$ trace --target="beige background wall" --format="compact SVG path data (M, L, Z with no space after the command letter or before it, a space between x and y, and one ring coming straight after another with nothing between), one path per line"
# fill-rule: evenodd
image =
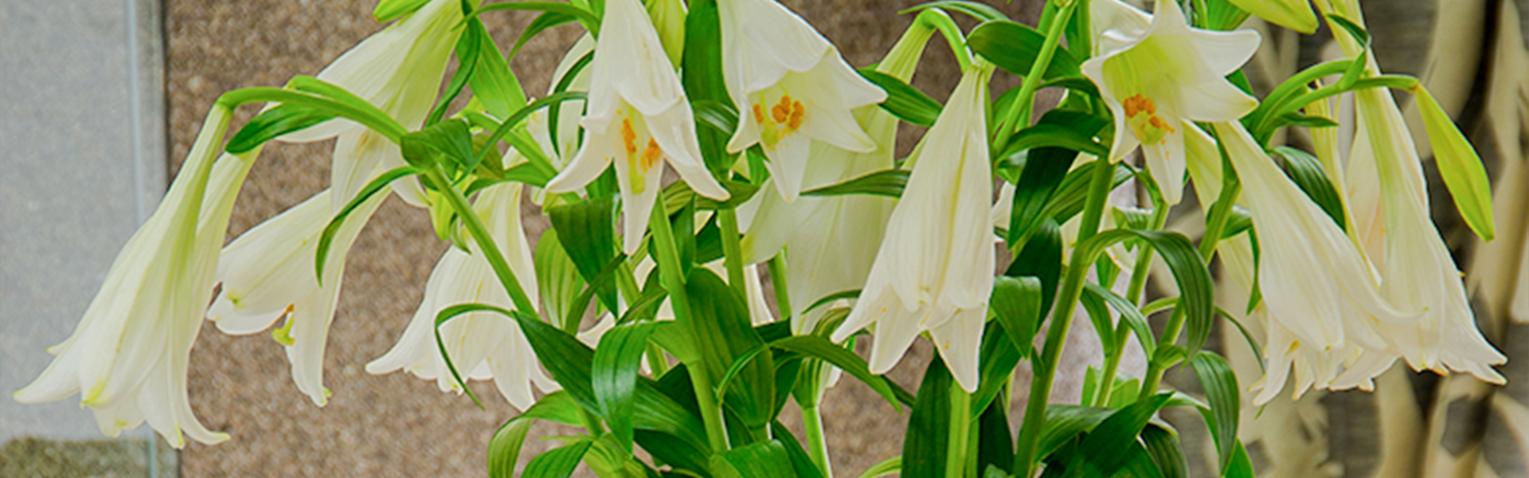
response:
M419 301L425 280L444 245L435 239L426 216L392 198L362 235L351 258L326 358L326 382L334 395L326 408L316 408L293 387L281 348L265 334L234 338L205 327L192 356L191 391L194 407L209 427L232 433L233 441L211 447L192 444L182 453L184 476L481 476L484 472L484 447L491 432L514 412L488 387L479 388L488 410L478 410L464 397L439 393L432 383L401 374L370 376L362 366L391 347ZM374 0L173 0L167 2L168 80L172 169L185 154L207 107L221 92L238 87L281 84L293 74L312 74L378 27L369 15ZM230 234L237 234L322 189L327 184L330 142L316 145L278 145L266 149L240 197ZM837 470L844 474L861 470L897 452L905 420L864 387L847 379L828 397L825 413ZM895 14L911 0L786 1L839 46L852 65L876 62L902 32L911 16ZM532 42L512 65L532 92L545 91L553 65L576 36L576 27L562 27ZM916 83L935 96L943 99L958 75L942 40L934 40ZM496 13L485 19L501 45L511 45L530 14ZM928 353L924 350L893 373L898 381L914 388ZM1038 12L1039 0L991 1L1013 14ZM533 236L545 227L543 221L529 221ZM914 138L904 134L904 149Z

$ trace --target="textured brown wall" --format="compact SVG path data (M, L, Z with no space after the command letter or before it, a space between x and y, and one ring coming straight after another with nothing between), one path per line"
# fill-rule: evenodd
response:
M334 393L327 407L318 409L294 389L281 347L264 334L232 338L206 326L194 351L190 385L194 407L210 428L231 432L234 440L217 446L190 445L182 454L184 476L483 476L484 447L491 432L514 412L488 387L478 388L488 407L479 411L466 398L438 392L434 384L399 373L382 376L367 375L361 367L388 349L402 330L420 298L425 280L444 246L434 238L427 216L391 198L360 238L350 258L345 285L326 356L326 384ZM374 0L173 0L167 2L168 68L172 170L186 153L207 108L220 93L238 87L281 84L293 74L312 74L378 27L369 14ZM311 145L273 145L265 150L239 198L230 238L326 187L331 142ZM824 412L837 471L849 476L899 451L904 419L862 385L846 379L828 397ZM914 2L873 0L799 1L786 2L836 42L852 64L863 65L879 60L912 18L895 11ZM553 66L576 35L575 27L562 27L532 42L512 65L531 92L545 91ZM942 40L934 40L915 84L943 99L959 75ZM485 19L502 45L511 44L530 15L497 13ZM906 386L915 387L929 352L923 347L892 375ZM1041 1L990 2L1014 14L1036 15ZM531 219L527 228L537 235L545 222ZM914 137L904 134L903 148L910 146Z

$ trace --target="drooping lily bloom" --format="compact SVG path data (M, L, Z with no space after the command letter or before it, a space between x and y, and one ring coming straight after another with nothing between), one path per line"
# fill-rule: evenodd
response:
M803 19L774 0L725 0L718 2L723 48L722 60L726 87L740 114L737 129L728 144L728 151L736 153L759 143L770 160L767 164L779 194L788 202L796 199L802 187L814 143L824 143L853 153L872 153L878 146L851 114L853 110L884 101L887 94L853 71L835 48Z
M1378 211L1360 216L1378 216L1382 227L1359 231L1365 244L1379 247L1370 251L1380 271L1385 297L1399 308L1421 311L1422 315L1410 323L1376 322L1377 330L1391 346L1386 350L1368 352L1381 373L1398 357L1404 358L1413 369L1439 372L1462 371L1494 384L1505 381L1492 367L1507 361L1479 332L1460 273L1430 217L1427 191L1418 155L1399 108L1387 90L1367 89L1355 92L1356 117L1359 122L1350 161L1349 175L1356 181L1367 181L1363 176L1374 177L1370 181L1379 185ZM1374 374L1349 377L1351 382L1368 386Z
M471 253L455 248L446 251L428 280L424 297L412 320L393 349L365 366L370 374L383 374L402 369L421 378L435 380L442 391L462 392L447 368L435 341L435 321L440 311L452 306L469 303L481 303L510 309L515 307L489 264L474 242ZM543 372L532 348L513 319L491 312L475 312L459 316L440 326L442 340L453 364L465 379L493 379L498 390L515 408L524 410L534 403L533 387L545 392L558 388ZM533 270L531 250L521 225L520 208L521 184L506 183L489 187L479 194L475 207L521 285L527 291L537 291L537 279Z
M1338 373L1373 367L1362 361L1359 352L1386 349L1386 341L1376 332L1376 323L1414 321L1416 310L1397 307L1382 294L1379 281L1364 253L1325 212L1307 197L1274 163L1240 124L1218 123L1214 126L1240 179L1243 190L1241 198L1251 214L1259 241L1258 280L1271 323L1268 347L1270 372L1260 399L1266 400L1282 387L1286 371L1294 367L1298 375L1297 394L1309 387L1342 388ZM1252 268L1248 258L1229 262L1244 270ZM1298 237L1302 241L1280 240ZM1289 337L1276 335L1288 331ZM1306 359L1293 361L1298 355Z
M1119 160L1142 147L1150 174L1170 204L1176 204L1182 196L1185 170L1185 131L1192 121L1215 122L1236 120L1256 107L1258 101L1234 86L1224 77L1240 68L1253 55L1260 41L1258 34L1250 30L1223 32L1190 28L1176 1L1158 1L1151 17L1117 0L1099 0L1091 3L1096 49L1095 56L1082 65L1083 73L1099 87L1101 95L1113 113L1116 133L1111 151L1112 160Z
M217 155L231 113L220 105L212 111L180 171L158 208L129 240L114 261L103 284L70 338L48 349L56 357L36 380L13 394L22 404L60 400L79 392L82 405L91 409L102 432L113 437L146 421L176 449L185 445L184 435L209 445L228 439L226 434L210 431L195 416L189 404L187 380L190 352L203 321L203 311L212 290L218 255L238 191L258 151L242 156Z
M587 114L581 121L587 132L583 145L570 164L547 184L546 190L555 193L572 191L594 181L613 161L622 200L624 236L623 250L629 254L637 251L660 190L663 164L669 164L694 191L709 198L723 200L730 195L711 175L703 162L696 136L694 117L678 77L663 48L646 12L636 0L608 0L594 54L589 67L591 76Z
M384 194L375 195L353 211L333 237L320 284L315 274L316 251L323 231L333 217L330 208L333 190L326 190L247 231L224 249L218 275L222 288L207 315L222 332L236 335L251 334L266 329L279 320L283 323L272 335L284 346L296 387L318 406L326 405L329 394L323 383L323 357L340 292L348 252L370 217L386 198Z
M272 334L286 349L296 387L321 407L330 394L323 384L323 355L339 295L348 252L363 226L387 196L375 195L350 214L329 248L322 284L315 275L314 263L317 243L330 218L357 195L362 187L380 172L403 164L399 148L381 135L350 120L336 119L280 137L284 141L313 141L334 138L331 188L247 231L224 250L224 262L217 272L223 288L208 315L222 331L234 334L255 333L284 318L282 326ZM362 41L317 75L376 105L411 130L422 125L432 105L460 30L454 28L462 17L458 1L433 0L415 12ZM413 178L395 182L393 190L410 203L423 204L421 193Z
M792 330L796 333L810 332L829 308L821 307L809 313L803 311L820 299L831 294L863 288L871 268L893 205L893 199L866 195L845 195L825 197L802 197L790 202L779 192L763 191L749 204L754 207L741 245L746 261L751 263L765 261L784 249L786 253L787 292L791 304ZM811 143L802 183L807 188L826 186L893 167L898 119L876 106L865 106L854 111L855 120L870 135L876 147L870 152L854 153L820 141ZM878 65L876 70L908 82L912 77L930 32L917 32L901 39Z
M874 339L869 364L872 371L880 374L893 366L920 333L927 330L960 387L973 392L978 384L978 352L994 275L993 221L991 217L992 181L987 140L985 86L992 69L978 66L966 72L941 113L911 157L912 169L906 189L892 213L866 286L845 322L831 336L840 342L862 328L874 324Z
M408 130L417 129L422 125L436 100L445 69L462 29L456 26L463 18L460 3L455 0L431 0L416 11L363 40L322 70L316 77L343 88L379 108ZM378 168L389 169L404 165L399 149L381 136L350 120L335 119L277 138L282 141L301 142L337 139L331 173L332 205L336 211L345 204L376 175ZM421 189L415 178L407 178L394 183L393 189L404 199L415 206L425 204Z

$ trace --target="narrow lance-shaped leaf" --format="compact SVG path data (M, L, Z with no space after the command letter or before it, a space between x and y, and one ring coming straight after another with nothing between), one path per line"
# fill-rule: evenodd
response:
M651 322L619 325L604 333L594 354L591 374L592 388L602 413L619 445L628 453L632 452L634 395L642 356L646 349L648 339L655 330L656 324Z
M1426 89L1417 86L1414 91L1439 171L1461 216L1470 228L1485 241L1491 241L1495 236L1490 182L1480 157L1449 116Z

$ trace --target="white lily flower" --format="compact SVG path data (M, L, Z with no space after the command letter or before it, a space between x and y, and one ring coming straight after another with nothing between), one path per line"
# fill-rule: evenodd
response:
M14 393L14 399L25 404L60 400L80 392L82 405L91 409L102 432L113 437L146 421L175 448L184 447L186 436L209 445L228 439L226 434L210 431L195 416L188 401L187 380L190 353L203 320L203 311L212 289L218 254L238 191L258 151L241 157L217 155L231 113L220 106L211 111L184 165L157 209L129 240L114 261L103 284L69 339L48 349L56 357L35 381Z
M1379 200L1377 216L1384 224L1376 231L1360 231L1365 244L1378 244L1381 248L1370 253L1385 260L1377 261L1386 298L1400 308L1423 311L1417 320L1407 323L1377 323L1378 331L1392 346L1371 359L1389 366L1397 355L1404 358L1412 368L1446 374L1450 371L1464 371L1492 384L1505 381L1491 366L1505 363L1506 358L1485 339L1477 327L1460 273L1431 219L1426 184L1414 143L1399 109L1387 90L1366 89L1355 92L1356 115L1359 123L1349 171L1355 181L1366 181L1361 176L1377 177ZM1372 375L1354 378L1368 385Z
M326 405L329 394L323 383L323 358L341 287L348 253L370 217L387 197L378 193L352 212L333 237L327 256L321 284L314 273L317 248L323 231L333 217L330 208L333 191L326 190L249 230L224 248L218 276L223 288L207 314L222 332L238 335L251 334L266 329L279 320L285 321L272 335L285 347L295 385L318 406Z
M1376 324L1414 321L1414 309L1399 309L1381 293L1380 283L1366 257L1351 239L1275 165L1253 138L1239 124L1218 123L1214 126L1243 185L1242 201L1249 209L1258 238L1272 238L1259 242L1258 279L1270 321L1269 372L1258 400L1268 400L1282 387L1287 370L1294 366L1297 377L1296 395L1310 387L1345 388L1362 385L1346 378L1360 370L1372 370L1374 365L1362 352L1387 348L1385 340L1376 332ZM1227 261L1243 274L1251 276L1251 246L1240 260ZM1223 256L1241 250L1234 244ZM1302 241L1278 240L1278 238L1302 237Z
M740 245L747 262L754 263L766 260L786 249L787 296L795 310L791 311L793 333L809 333L829 310L825 306L806 314L803 310L827 295L862 288L873 264L894 203L891 198L862 195L849 195L826 197L801 197L789 202L780 192L763 191L740 208L740 218L749 225ZM876 147L869 152L855 153L818 141L812 142L802 184L806 188L826 186L893 167L898 119L877 106L869 104L854 111L854 119L872 139ZM933 33L929 31L911 31L896 43L876 70L906 81L911 80L927 41Z
M730 196L707 169L699 150L693 115L681 84L644 9L636 0L608 0L590 69L590 86L587 113L581 122L587 133L584 143L570 164L547 184L546 190L555 193L572 191L593 181L614 161L622 201L624 234L623 251L634 254L640 244L660 189L663 163L670 165L695 192L712 199L723 200Z
M995 250L992 243L993 223L990 213L993 186L987 141L985 88L992 69L979 67L966 72L941 113L909 160L913 164L907 187L892 214L865 287L847 319L832 335L833 341L842 341L861 328L876 323L869 365L874 373L889 371L920 333L927 330L958 384L967 391L975 391L978 383L978 352L994 277Z
M471 253L455 248L446 251L428 280L424 297L412 320L396 344L387 353L367 364L367 373L383 374L402 369L421 378L435 380L442 391L462 391L449 371L435 341L435 321L438 313L449 307L467 303L481 303L510 309L514 306L490 265L474 243ZM558 386L542 372L534 351L514 320L493 312L473 312L454 318L439 327L442 340L453 363L464 379L493 379L498 390L517 409L524 410L534 403L533 387L544 392L556 390ZM528 291L538 290L530 246L524 235L520 214L520 184L508 183L488 187L479 194L475 206L520 283Z
M1259 46L1259 34L1250 30L1223 32L1190 28L1177 2L1159 0L1151 17L1117 0L1099 0L1090 4L1094 26L1096 55L1082 65L1083 73L1099 87L1101 95L1113 113L1116 133L1110 159L1119 161L1141 146L1152 178L1158 183L1165 200L1174 205L1181 199L1185 170L1185 132L1194 121L1217 122L1236 120L1256 107L1257 100L1233 86L1225 77L1246 63Z
M723 46L722 60L726 87L740 114L737 129L728 144L728 151L737 153L759 143L770 160L767 165L777 189L787 202L794 201L800 192L814 143L825 143L849 152L868 153L876 150L877 144L855 119L851 111L886 100L886 93L857 74L844 60L833 45L799 16L774 0L726 0L718 2Z
M463 17L458 0L431 0L416 11L362 41L343 54L318 74L318 78L341 87L381 109L406 129L413 130L421 126L434 105L447 64L462 31L458 26ZM305 142L338 138L331 174L331 188L337 193L331 198L334 211L344 206L375 174L377 169L390 169L404 165L399 148L390 144L380 148L371 147L372 142L388 143L385 139L351 120L335 119L280 137L280 141ZM394 183L393 189L406 201L415 205L425 205L423 192L415 178L407 178ZM370 154L340 154L346 150L370 151Z

